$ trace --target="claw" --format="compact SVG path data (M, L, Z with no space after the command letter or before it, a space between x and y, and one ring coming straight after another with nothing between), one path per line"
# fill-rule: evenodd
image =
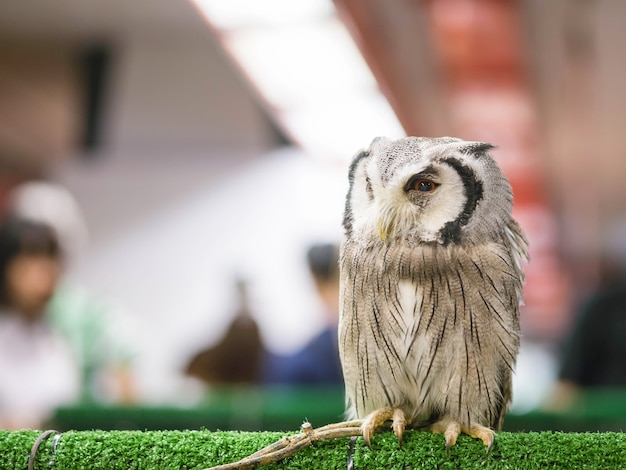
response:
M456 444L456 441L461 430L460 424L456 422L452 421L447 421L442 420L435 423L431 426L431 431L434 433L440 433L444 435L445 439L445 444L446 454L449 455L450 449L452 446Z
M492 447L493 443L493 441L491 442L487 445L486 446L486 451L485 456L488 456Z
M365 419L362 426L362 434L365 442L367 446L371 449L371 438L373 437L375 430L388 420L393 417L393 411L391 407L386 407L377 410L369 414Z
M475 424L466 426L454 421L441 420L431 426L431 431L435 433L440 433L444 434L446 445L446 454L449 455L450 448L455 444L460 433L466 434L474 438L477 438L482 440L486 447L486 453L489 454L494 441L495 432L491 429L484 426Z
M481 439L486 447L486 455L488 455L491 449L494 442L495 433L492 429L479 425L472 425L464 432L474 438Z
M400 448L402 447L402 438L407 422L406 416L402 410L398 408L385 407L377 410L369 414L365 419L362 426L362 435L367 446L371 449L371 438L373 437L375 430L391 419L394 433L397 437L399 442Z
M404 413L401 409L397 408L393 410L393 418L392 416L393 423L392 425L394 433L397 436L400 448L402 448L403 435L406 425L406 418Z
M371 444L371 438L373 434L373 432L364 430L363 433L364 442L370 450L372 449Z

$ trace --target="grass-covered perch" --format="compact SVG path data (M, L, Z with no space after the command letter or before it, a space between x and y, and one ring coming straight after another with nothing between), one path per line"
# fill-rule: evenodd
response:
M565 433L559 432L499 433L490 454L486 457L483 443L462 435L447 456L445 451L443 436L424 432L406 431L402 449L398 448L397 440L391 432L382 432L375 436L370 451L359 437L354 452L354 469L444 469L448 468L539 469L551 468L584 469L626 469L626 434L613 432L599 433ZM69 431L62 434L52 455L52 438L43 442L37 454L35 469L201 469L238 460L281 438L287 434L279 432L147 431ZM263 467L269 469L345 469L350 438L341 438L329 441L319 442L282 462ZM26 469L31 449L40 432L36 431L0 431L0 469Z

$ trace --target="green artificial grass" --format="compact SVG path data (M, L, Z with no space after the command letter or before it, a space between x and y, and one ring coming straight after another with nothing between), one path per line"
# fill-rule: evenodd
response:
M599 433L564 433L560 432L498 433L490 454L486 457L483 443L463 435L446 456L443 436L407 430L401 450L392 432L376 433L370 450L359 437L354 452L354 469L451 469L455 468L530 469L563 468L572 469L626 469L626 434L613 432ZM154 431L69 431L62 434L52 455L53 435L42 444L37 455L35 469L65 470L71 469L201 469L238 460L291 433L272 432ZM262 467L269 469L345 469L350 438L341 438L329 441L319 442L280 463ZM31 448L40 431L0 431L0 469L26 469Z

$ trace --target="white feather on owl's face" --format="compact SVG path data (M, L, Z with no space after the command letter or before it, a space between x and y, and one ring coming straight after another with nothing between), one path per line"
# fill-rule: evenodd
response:
M495 226L504 226L510 217L512 198L510 187L504 176L491 157L486 152L492 145L451 138L426 138L408 137L393 141L383 138L375 139L367 150L361 152L354 158L350 173L350 191L347 199L344 226L349 236L367 237L376 236L382 239L407 238L425 242L456 243L493 233Z

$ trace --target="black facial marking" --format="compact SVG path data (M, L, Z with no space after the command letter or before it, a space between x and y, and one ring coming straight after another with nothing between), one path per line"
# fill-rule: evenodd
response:
M479 202L483 197L483 185L477 178L473 170L461 163L458 159L452 158L448 158L442 161L451 166L458 174L464 186L466 198L466 203L460 215L453 221L446 223L440 231L441 238L444 244L453 243L459 243L461 236L461 228L468 223Z
M351 235L354 219L350 202L355 182L355 174L358 167L362 160L370 155L368 151L363 150L355 156L350 166L348 175L349 181L349 190L346 199L343 221L343 225L346 235Z
M437 175L437 170L433 166L429 166L419 173L414 175L409 178L405 185L403 189L405 193L410 191L413 187L415 182L421 179L432 179L434 175Z
M366 177L366 189L365 187L369 200L372 201L373 199L373 191L371 181L369 177Z

